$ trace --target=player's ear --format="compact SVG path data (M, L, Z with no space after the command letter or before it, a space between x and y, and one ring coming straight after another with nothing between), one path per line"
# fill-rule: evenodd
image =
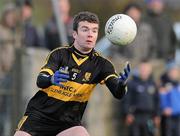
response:
M77 31L73 31L72 35L75 40L77 36Z

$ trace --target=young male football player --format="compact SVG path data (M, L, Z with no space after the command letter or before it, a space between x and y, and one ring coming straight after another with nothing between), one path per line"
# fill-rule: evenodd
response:
M99 20L96 14L87 11L78 13L74 18L73 28L74 32L73 31L74 42L72 45L58 48L52 51L49 55L37 78L37 85L40 89L30 101L28 105L25 113L23 118L19 123L15 136L89 136L88 132L81 124L81 120L85 109L92 91L95 86L100 82L104 82L111 92L116 98L121 99L125 95L126 91L126 82L128 78L130 72L130 68L129 64L124 68L124 72L119 75L115 72L113 65L108 60L104 58L100 55L94 49L98 35L99 25Z

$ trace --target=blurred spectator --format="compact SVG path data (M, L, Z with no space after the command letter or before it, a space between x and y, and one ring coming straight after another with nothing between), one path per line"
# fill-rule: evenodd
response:
M2 14L0 25L0 61L0 72L1 78L3 74L10 71L13 65L13 63L15 59L15 49L21 47L21 39L22 41L21 35L21 31L17 28L18 18L16 8L13 4L9 4L5 6L3 11Z
M180 73L178 65L174 62L171 62L167 64L167 71L162 75L161 80L161 85L162 85L159 90L160 96L160 101L162 117L161 122L161 136L180 136L180 83L179 81L180 77Z
M5 134L3 132L6 127L6 125L8 122L10 112L8 112L10 108L10 95L9 95L12 88L12 71L15 59L15 50L21 47L21 35L22 35L17 26L18 20L17 11L15 5L14 5L10 3L5 6L4 7L1 18L0 23L0 134L1 136L5 136Z
M112 46L112 53L117 52L118 49L119 54L126 58L131 59L133 59L133 61L139 61L144 58L151 58L155 57L154 54L155 47L157 46L157 40L155 36L154 37L154 32L150 25L146 23L141 20L143 12L142 7L137 3L129 3L125 8L123 12L125 14L129 15L136 23L138 29L137 34L134 40L130 45L126 46Z
M139 65L138 70L138 74L134 75L130 81L128 83L128 92L124 100L123 101L123 111L121 111L125 113L125 122L129 127L129 136L152 136L155 134L156 126L158 126L160 121L159 116L159 97L156 85L152 77L152 67L151 63L147 60L142 60Z
M54 14L53 17L50 19L45 27L45 36L46 46L49 50L53 50L55 48L60 46L61 44L61 42L59 38L59 35L57 23L55 16ZM67 37L69 44L73 42L72 31L73 31L72 27L73 28L72 24L73 18L69 15L70 9L70 5L69 0L58 0L59 4L59 13L61 16L62 22L64 23L67 36Z
M153 28L155 32L158 42L155 53L157 57L157 58L165 60L174 59L175 55L176 45L176 38L175 33L173 29L173 23L171 19L167 15L166 16L164 11L165 5L165 4L163 0L146 0L147 7L147 11L145 15L145 21L149 23Z
M42 40L41 40L37 30L36 31L36 27L32 24L32 18L33 6L31 1L29 0L25 0L21 8L21 14L23 29L24 33L24 37L23 41L25 45L25 46L30 47L39 47L44 46L41 44L43 44Z

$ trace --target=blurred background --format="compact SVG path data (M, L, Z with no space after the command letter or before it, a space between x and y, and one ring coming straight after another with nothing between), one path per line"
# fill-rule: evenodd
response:
M46 57L50 51L57 47L73 43L72 34L72 20L74 15L80 11L90 11L95 13L99 16L100 22L100 31L96 49L113 62L117 72L122 71L122 68L127 60L131 62L133 71L129 86L131 86L131 81L134 82L134 78L141 79L139 66L145 62L150 63L152 68L150 75L153 75L153 79L157 92L158 102L154 104L154 95L151 101L152 94L146 92L146 97L142 96L134 95L140 102L145 104L142 108L140 113L133 109L138 109L139 106L137 100L131 100L129 92L127 99L117 100L113 97L105 86L99 85L95 88L83 119L83 124L87 129L91 136L128 136L132 133L138 133L138 135L146 136L146 134L140 134L140 132L133 131L132 127L139 127L135 130L141 129L140 125L135 126L136 119L143 124L148 122L143 120L148 116L147 120L152 117L152 111L159 111L157 114L158 119L154 120L153 127L149 126L147 136L151 135L158 136L180 136L180 132L176 132L177 135L173 135L174 130L180 130L180 109L177 103L180 103L180 80L180 75L179 71L180 57L180 0L87 0L1 0L0 3L0 136L12 136L16 129L19 121L23 115L28 101L38 90L36 86L36 77L44 63ZM133 18L137 24L138 28L138 33L136 38L132 44L124 47L113 45L104 37L104 26L109 17L119 13L127 14ZM163 105L164 96L169 96L174 88L178 98L172 107ZM159 105L159 107L150 107L150 113L145 114L148 106L146 105L150 101L150 105ZM163 127L167 128L169 118L172 125L177 127L170 128L167 133ZM171 77L169 73L175 67L177 77ZM131 89L130 92L138 92L138 89ZM173 113L175 107L177 113ZM152 133L149 129L154 128ZM168 122L167 125L161 121ZM149 91L147 87L144 91ZM145 117L139 119L138 116ZM137 104L132 106L133 102ZM149 61L141 61L145 59ZM147 84L150 84L148 79ZM139 85L144 87L144 84ZM169 83L172 86L169 88ZM168 97L168 102L171 103ZM176 122L173 122L175 117ZM163 75L168 75L167 77Z

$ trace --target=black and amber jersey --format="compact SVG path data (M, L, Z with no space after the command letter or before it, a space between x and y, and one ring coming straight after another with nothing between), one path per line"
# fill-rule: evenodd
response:
M71 123L75 123L75 124L80 122L88 101L94 87L99 83L104 81L108 87L115 97L120 98L125 94L125 85L121 85L118 81L117 75L113 66L110 61L104 58L98 53L94 49L88 54L83 54L76 50L74 46L68 46L66 47L61 47L54 50L48 56L44 66L42 68L40 74L44 74L48 76L47 77L52 75L58 70L62 67L67 67L70 77L68 81L63 83L62 82L63 86L51 85L50 80L45 84L50 84L45 87L42 87L31 100L28 105L27 109L26 114L31 113L36 113L44 116L49 118L53 120L57 120Z

